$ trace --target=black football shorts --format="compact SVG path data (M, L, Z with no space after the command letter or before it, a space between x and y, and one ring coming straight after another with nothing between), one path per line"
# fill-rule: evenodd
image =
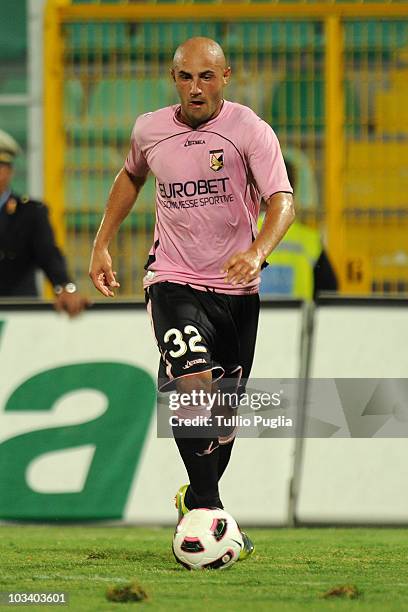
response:
M186 285L168 282L152 284L146 291L146 302L157 344L161 355L158 376L158 390L169 391L175 389L175 380L180 377L211 370L214 381L222 377L236 376L239 368L243 385L249 376L253 361L259 313L259 294L237 295L218 293L211 290L199 290Z

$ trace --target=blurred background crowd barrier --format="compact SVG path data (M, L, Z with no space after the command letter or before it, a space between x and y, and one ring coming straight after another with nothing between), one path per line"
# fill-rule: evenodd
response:
M408 5L404 2L276 2L266 3L138 2L28 1L28 15L24 1L3 0L0 28L3 61L0 70L0 128L10 132L27 151L17 169L16 189L29 190L33 196L45 196L52 208L54 221L76 279L85 277L91 244L112 180L124 162L134 119L139 114L177 101L168 71L172 52L183 39L195 35L211 36L221 43L234 70L227 98L249 105L273 126L279 136L285 157L295 166L297 181L296 200L299 220L322 230L343 294L405 293L408 286L408 252L406 236L408 225L408 109ZM152 239L154 220L154 180L151 176L133 213L126 220L114 250L123 295L140 295L144 261ZM30 49L27 74L25 56Z

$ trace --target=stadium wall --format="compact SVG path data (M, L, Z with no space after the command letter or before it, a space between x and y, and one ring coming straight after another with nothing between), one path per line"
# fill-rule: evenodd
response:
M56 315L48 305L32 310L4 307L0 312L0 367L3 381L0 392L0 519L47 521L119 520L131 523L174 524L173 491L187 479L173 441L157 437L155 415L155 383L157 351L144 310L136 305L119 305L108 309L96 306L86 316L72 322ZM405 413L391 403L383 406L388 415L377 428L382 439L335 439L307 439L300 449L293 438L238 439L231 466L222 482L224 503L243 524L282 525L288 524L295 449L300 457L295 515L296 523L408 523L408 495L405 490L407 455L405 438L395 439L387 436L387 424L394 419L404 425ZM405 350L408 339L408 316L405 303L399 303L406 308L385 306L319 307L315 314L314 358L311 364L312 377L408 377ZM302 310L296 302L291 309L278 304L262 309L253 378L296 378L300 369L300 340L302 332ZM378 328L386 332L379 341Z
M9 519L56 520L122 519L131 522L170 523L174 521L173 490L185 481L186 477L173 440L156 438L154 379L158 362L157 351L145 310L132 305L106 310L94 310L74 323L63 319L50 310L20 311L6 310L2 312L0 366L4 382L0 391L0 474L1 490L10 492L0 498L0 517ZM225 478L226 503L239 509L239 517L247 522L284 524L287 513L287 490L290 477L292 440L243 440L237 445L233 471ZM276 308L265 310L261 319L260 336L254 373L258 377L276 376L296 378L299 365L297 347L302 312L298 306L292 309ZM263 502L254 507L251 495L256 495ZM271 472L271 464L278 467Z
M337 379L341 383L345 378L357 383L347 399L351 411L346 416L346 425L353 438L342 438L342 422L332 421L341 429L329 439L305 439L302 455L301 482L296 511L297 522L308 524L361 524L408 523L408 496L404 484L408 474L406 458L407 448L408 395L407 391L408 365L406 350L408 339L408 314L406 300L379 300L326 300L316 310L313 343L313 355L310 372L311 378ZM375 408L369 408L369 399L377 400ZM362 439L367 435L377 436L370 439ZM357 384L365 378L366 385ZM331 414L327 406L326 419ZM396 428L400 437L394 437Z

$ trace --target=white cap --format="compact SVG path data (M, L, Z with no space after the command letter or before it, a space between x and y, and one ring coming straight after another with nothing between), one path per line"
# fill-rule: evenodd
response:
M20 147L13 137L6 132L0 129L0 163L12 164L14 160L15 156L21 153L21 149Z

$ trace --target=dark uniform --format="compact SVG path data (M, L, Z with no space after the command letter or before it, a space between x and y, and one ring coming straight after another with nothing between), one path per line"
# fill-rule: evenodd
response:
M234 295L219 293L209 290L197 290L188 285L167 282L160 282L152 285L146 290L148 309L152 317L154 333L161 355L158 378L159 390L168 391L176 388L175 380L192 372L197 373L212 370L213 382L223 377L237 380L243 392L251 370L254 354L259 312L259 293L248 295Z
M38 268L42 270L54 286L63 286L70 282L65 259L56 244L53 230L50 224L47 207L40 201L31 200L27 197L20 197L15 194L11 193L0 209L0 297L11 297L18 296L23 297L38 296L35 279L35 273Z

